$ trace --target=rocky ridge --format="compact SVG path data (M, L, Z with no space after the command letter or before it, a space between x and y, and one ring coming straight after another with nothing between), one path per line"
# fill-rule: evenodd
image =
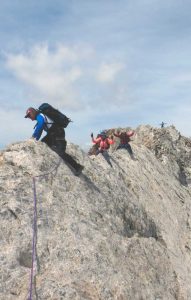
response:
M136 129L136 133L135 139L137 144L144 144L148 149L152 151L157 158L161 161L163 165L166 165L173 175L174 174L177 178L182 184L186 186L190 186L191 182L191 139L183 136L176 129L173 125L168 127L159 129L158 128L154 128L150 126L140 126Z
M10 300L15 299L23 300L28 298L30 291L30 280L32 264L32 238L35 230L37 234L35 242L34 278L32 286L32 299L71 299L136 300L171 299L182 300L191 299L191 223L190 210L191 206L190 175L190 161L191 141L181 135L173 126L161 129L156 129L149 126L141 126L136 129L136 134L131 145L137 160L132 160L125 150L114 151L114 147L110 151L113 168L109 166L102 156L89 157L78 147L72 144L68 145L67 151L86 167L80 177L74 176L70 169L45 144L31 140L11 145L0 154L0 213L1 217L0 238L1 247L0 274L0 299ZM33 228L35 195L37 201L36 214L37 224Z

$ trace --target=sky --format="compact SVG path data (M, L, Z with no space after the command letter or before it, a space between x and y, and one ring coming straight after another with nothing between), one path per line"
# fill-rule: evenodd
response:
M96 134L103 129L119 127L136 127L145 123L158 128L163 120L168 125L173 125L185 136L191 137L191 103L190 99L191 91L191 20L190 16L191 0L60 0L0 0L0 116L1 120L0 133L1 140L0 145L1 150L11 143L24 141L31 137L35 123L28 119L23 118L28 107L38 108L42 102L47 102L57 108L73 120L66 129L66 140L79 145L84 149L91 145L90 133Z

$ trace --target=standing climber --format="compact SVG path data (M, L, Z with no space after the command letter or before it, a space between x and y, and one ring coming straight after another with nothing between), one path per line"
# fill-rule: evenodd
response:
M74 171L75 175L80 175L83 169L83 166L77 163L70 155L65 152L67 143L65 139L65 132L64 128L59 125L55 122L50 119L45 115L38 110L33 108L34 107L31 107L27 109L26 113L25 118L29 118L33 121L37 121L36 126L35 124L34 131L32 136L35 140L39 140L42 134L43 130L47 132L46 136L41 139L41 141L45 143L63 159Z
M162 128L166 127L163 125L167 124L162 121L163 122L159 124L161 127Z
M105 131L104 131L100 133L98 138L94 139L93 133L91 134L92 142L97 145L98 145L98 149L96 151L95 155L97 155L101 153L110 166L112 167L111 160L110 162L110 157L107 150L108 150L111 144L114 144L113 136L112 138L108 138Z
M122 149L126 149L129 153L132 159L134 159L134 157L132 149L129 143L131 141L130 138L130 137L134 135L134 131L130 131L128 132L124 131L120 132L118 129L117 133L114 133L114 136L119 138L120 139L120 143L116 150Z

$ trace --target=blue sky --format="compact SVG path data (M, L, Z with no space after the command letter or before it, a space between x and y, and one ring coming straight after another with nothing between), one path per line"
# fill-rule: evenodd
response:
M25 111L30 106L38 107L42 102L48 102L67 114L74 121L66 130L67 139L86 148L90 142L90 134L93 130L95 134L102 129L127 126L135 127L141 124L149 124L157 128L162 120L169 125L173 124L183 135L191 136L191 124L190 120L191 110L191 20L190 16L191 2L186 0L117 0L26 0L1 0L0 21L0 111L1 123L0 131L1 141L1 148L10 143L28 139L32 134L34 123L24 118Z

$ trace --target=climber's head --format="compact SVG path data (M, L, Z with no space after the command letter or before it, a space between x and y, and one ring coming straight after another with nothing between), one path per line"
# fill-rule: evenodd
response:
M26 113L25 118L30 118L31 120L35 120L38 113L39 112L35 109L31 107L27 109Z

